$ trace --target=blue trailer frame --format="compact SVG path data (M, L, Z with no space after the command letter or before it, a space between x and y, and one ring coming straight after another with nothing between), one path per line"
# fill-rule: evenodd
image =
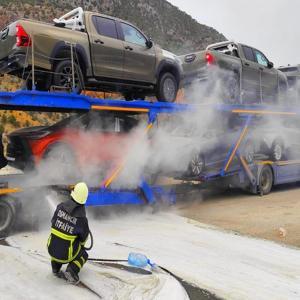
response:
M300 181L300 160L277 161L263 160L255 161L249 165L239 151L239 148L243 140L246 136L252 121L258 116L266 115L271 116L283 116L287 117L294 116L300 116L300 110L296 107L287 108L278 106L271 106L255 105L251 106L231 105L216 105L215 109L226 112L230 112L244 118L244 124L241 129L236 141L229 149L224 165L219 172L209 172L199 178L203 182L210 182L222 179L238 178L238 180L232 180L232 183L240 187L246 187L253 193L262 195L264 194L261 186L261 175L264 168L271 168L273 177L272 180L272 186ZM231 164L235 156L239 159L240 165L230 169Z
M223 168L218 172L206 174L201 180L204 181L211 181L227 177L238 176L242 185L248 179L252 187L253 192L259 192L259 175L264 166L270 166L274 175L274 185L283 183L296 181L300 180L300 164L298 161L278 162L263 162L259 161L249 165L239 152L239 147L246 133L251 122L256 115L291 116L300 115L300 108L290 107L259 105L230 105L226 104L200 105L179 104L160 102L134 101L129 102L122 100L95 99L84 95L78 95L70 93L30 91L25 91L21 90L16 92L0 92L0 109L5 109L30 111L55 111L59 112L76 111L87 111L94 110L143 113L148 114L148 129L150 129L155 121L158 114L166 113L167 114L187 112L191 112L200 109L204 110L208 108L210 109L237 114L245 118L245 123L236 142L228 152L226 162ZM87 204L91 206L103 205L126 204L135 204L150 203L155 203L157 199L163 196L169 198L171 202L175 202L173 193L164 193L160 187L150 187L142 178L139 187L139 192L135 191L115 191L104 185L97 190L91 191ZM236 155L241 163L236 169L228 169L232 161ZM299 166L299 172L291 171L295 168L297 171ZM114 174L118 175L118 169Z
M125 112L126 113L143 113L148 115L148 124L146 131L150 130L153 124L156 120L158 114L165 113L169 114L185 111L189 109L187 105L160 102L134 101L129 102L122 100L95 99L84 95L78 95L70 93L54 93L35 91L25 91L21 90L16 92L0 92L0 109L27 111L32 111L47 112L51 111L62 112L83 112L93 110ZM158 186L151 186L142 178L136 190L115 190L110 188L110 184L118 175L120 167L108 180L110 182L100 186L96 189L91 189L89 195L86 205L91 206L123 205L128 204L138 205L143 204L153 204L160 200L165 200L171 203L175 203L175 196L173 191L164 189ZM16 187L16 180L10 180L7 177L8 182L6 186L0 190L0 195L19 193L24 191L22 188ZM0 180L5 182L6 176ZM18 174L18 180L21 178Z

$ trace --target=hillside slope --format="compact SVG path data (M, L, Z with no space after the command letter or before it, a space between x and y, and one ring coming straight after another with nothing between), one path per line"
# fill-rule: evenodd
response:
M94 0L89 0L85 1L79 0L47 0L36 0L14 1L0 0L0 27L3 27L7 23L20 17L32 18L45 21L49 21L78 6L82 6L85 10L96 11L106 14L115 16L127 20L136 25L152 38L164 48L179 54L191 51L205 48L208 44L224 40L226 38L214 29L210 27L200 24L190 16L165 0L102 0L98 1Z
M81 6L86 10L99 12L110 15L116 16L129 21L140 28L156 42L166 49L175 53L180 54L205 48L209 44L224 40L225 37L212 28L204 25L200 24L190 16L165 0L89 0L85 1L81 0L26 0L22 1L10 0L0 0L0 29L9 23L22 17L45 21L52 22L53 18L58 17L76 7ZM26 113L21 115L6 111L0 111L0 118L3 122L0 125L0 132L4 131L7 132L19 127L43 124L50 124L57 121L58 116L56 113L54 119L50 116L36 113L26 116ZM6 76L0 78L0 90L5 91L12 91L20 88L21 84L20 80ZM103 95L110 98L115 96L107 95ZM99 97L103 97L101 93Z

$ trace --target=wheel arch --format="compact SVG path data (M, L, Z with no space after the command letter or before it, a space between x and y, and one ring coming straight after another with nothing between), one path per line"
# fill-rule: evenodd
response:
M55 59L63 59L61 58L71 59L71 51L70 46L66 45L66 43L61 41L57 43L52 52L50 61L53 69L54 69L54 66L59 62ZM78 57L80 67L83 75L85 76L89 65L87 56L84 49L81 45L76 44L74 48L74 60L76 63Z
M163 74L168 72L175 76L178 86L178 88L181 80L181 74L179 66L177 64L170 60L164 60L162 61L161 61L158 67L156 74L157 82L162 75Z

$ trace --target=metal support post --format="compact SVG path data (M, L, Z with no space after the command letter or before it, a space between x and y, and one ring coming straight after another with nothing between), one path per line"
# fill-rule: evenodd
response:
M70 43L71 53L71 58L72 74L72 92L76 93L74 92L76 92L75 88L76 90L75 83L75 75L74 60L73 45L74 44Z
M102 182L101 187L106 188L108 188L111 184L119 175L124 168L126 164L126 160L125 160L121 162L119 166L115 168L109 177ZM149 111L148 116L148 124L146 128L145 129L144 134L147 134L152 127L153 127L153 123L155 122L157 115L156 113Z
M33 35L31 39L32 47L32 54L31 52L32 56L32 89L33 91L36 90L35 81L35 65L34 67L35 63L34 48L34 38Z
M227 156L224 167L222 169L220 173L221 176L224 176L226 172L227 172L240 146L243 140L247 134L249 125L251 121L252 117L251 114L249 117L248 115L245 123L241 131L237 141L231 148L228 153Z

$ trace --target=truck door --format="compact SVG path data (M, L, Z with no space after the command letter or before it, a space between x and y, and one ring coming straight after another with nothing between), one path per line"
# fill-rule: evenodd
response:
M155 82L155 65L156 61L155 48L153 47L150 48L146 46L147 39L140 31L131 25L121 22L121 27L124 39L125 52L124 69L124 79L146 82Z
M260 77L260 73L259 66L254 56L253 49L247 46L242 46L242 48L245 59L242 58L242 82L241 87L242 85L242 91L244 92L243 97L243 102L247 103L256 102L261 102Z
M277 95L278 89L278 85L277 70L274 68L269 67L269 62L265 55L259 51L255 49L253 49L256 60L259 65L259 67L261 75L261 81L262 97L262 101L271 103L276 101L275 98Z
M98 16L92 16L93 26L94 24L95 30L90 31L91 55L92 63L93 65L94 75L98 77L119 78L123 78L124 51L124 42L119 38L116 26L115 20L106 17Z

